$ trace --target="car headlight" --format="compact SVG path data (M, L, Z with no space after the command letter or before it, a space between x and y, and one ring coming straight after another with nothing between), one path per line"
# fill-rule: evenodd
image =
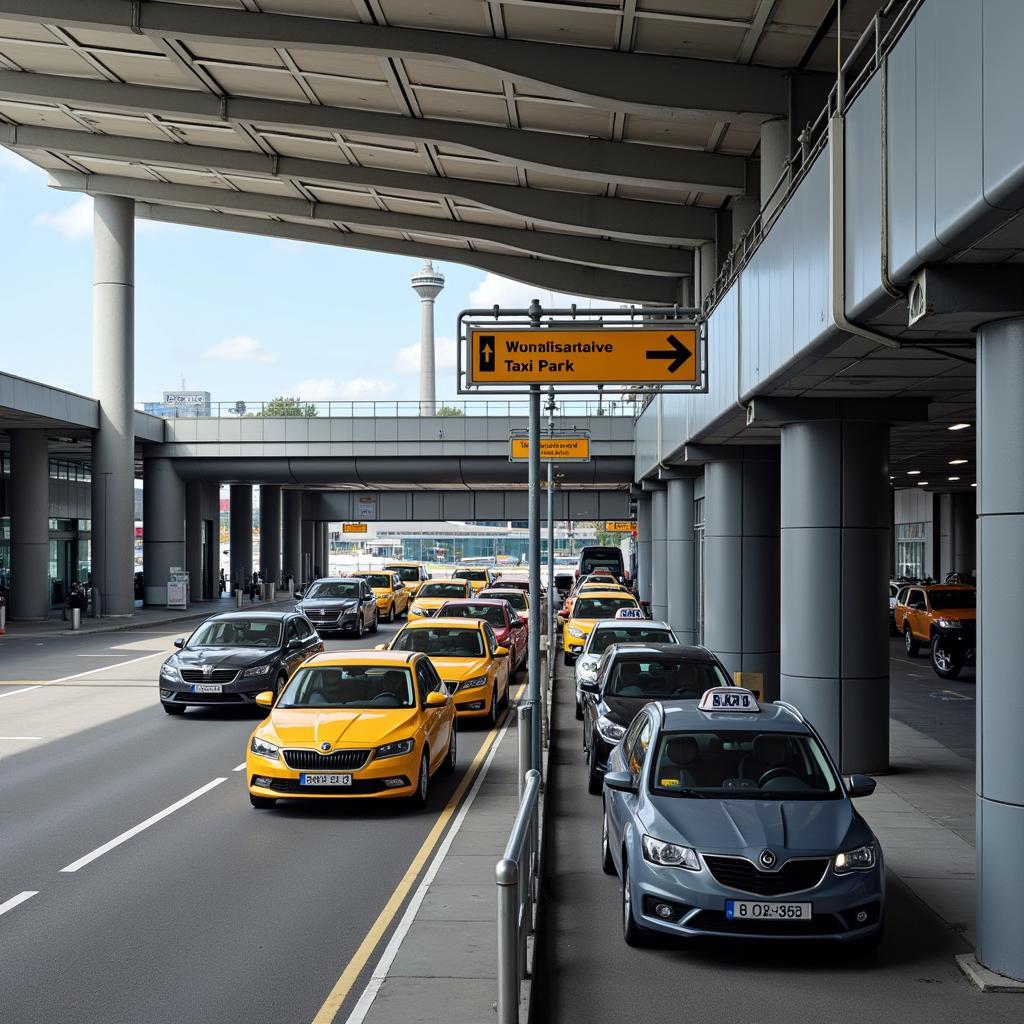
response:
M597 664L582 660L577 665L577 675L580 680L591 681L597 679Z
M161 665L160 674L160 678L170 681L178 681L180 677L179 672L177 668L167 664Z
M279 760L279 747L253 735L250 746L250 750L254 753L269 759Z
M585 632L577 627L573 626L568 626L567 631L569 636L578 639L583 639L587 636Z
M415 745L415 740L411 738L405 740L389 743L376 748L375 755L376 759L379 759L403 755L411 753Z
M269 674L271 671L273 666L270 664L253 666L244 670L242 674L243 678L263 676Z
M483 676L475 677L461 682L458 686L458 690L466 690L485 686L489 681L488 676L484 675Z
M943 619L939 619L936 623L937 626L944 629L953 630L957 630L962 628L961 622L957 620Z
M622 738L626 731L625 727L616 723L604 715L600 715L597 720L597 729L601 736L607 741L613 743L617 743Z
M675 844L663 842L645 834L642 840L642 848L645 859L652 863L664 866L678 867L694 871L700 871L700 862L694 849Z
M874 844L870 843L853 850L839 853L835 856L833 866L836 874L844 874L851 871L872 869L876 863L876 853Z

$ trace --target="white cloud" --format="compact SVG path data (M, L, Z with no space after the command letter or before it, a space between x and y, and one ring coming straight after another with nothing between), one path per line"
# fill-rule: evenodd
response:
M204 359L227 362L272 363L278 361L278 354L267 349L261 341L245 335L239 335L220 340L208 348L203 354Z
M585 309L594 304L592 299L575 297L546 290L537 286L513 280L488 272L480 283L470 292L469 305L473 308L486 308L495 305L512 308L527 308L533 298L537 298L543 305L556 308L567 307L574 303Z
M293 385L289 392L305 401L370 401L387 399L393 396L398 388L393 381L386 379L359 377L346 380L342 380L332 377L309 378Z
M421 346L419 342L399 350L395 363L396 372L403 375L418 376L420 371L420 358ZM435 371L450 370L456 368L456 345L454 339L447 337L436 337L435 342Z
M90 196L82 195L70 205L55 213L43 212L37 215L34 220L34 225L47 227L55 230L69 239L76 240L91 234L93 225L93 201Z

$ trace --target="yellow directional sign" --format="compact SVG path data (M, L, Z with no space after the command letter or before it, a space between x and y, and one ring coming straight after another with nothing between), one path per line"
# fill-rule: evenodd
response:
M368 527L366 522L354 522L350 523L342 523L342 534L364 534L368 532Z
M541 461L559 462L580 461L590 461L590 436L579 436L577 437L541 437L540 454ZM529 459L529 443L527 437L511 437L510 442L510 461L524 461Z
M683 327L643 329L562 328L509 329L477 328L470 329L468 376L470 384L595 384L696 383L699 379L699 346L696 329Z
M605 521L605 531L611 533L632 533L636 528L636 524L631 521Z

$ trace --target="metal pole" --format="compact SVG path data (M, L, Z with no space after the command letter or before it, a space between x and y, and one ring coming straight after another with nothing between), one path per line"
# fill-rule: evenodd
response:
M495 871L497 890L497 1024L519 1024L519 993L520 989L518 927L518 885L519 867L515 860L505 858L498 862Z
M522 801L526 784L526 773L530 769L531 753L531 742L532 712L528 702L518 705L517 712L518 770L518 797L520 802Z
M547 500L548 538L547 623L547 676L549 692L553 685L555 660L554 621L554 551L555 537L554 514L554 480L553 465L549 462L547 468ZM554 436L555 393L553 386L549 390L548 413L548 434Z
M541 397L539 385L531 385L529 399L528 521L529 529L529 589L530 595L528 667L528 694L533 707L531 767L540 771L542 746L540 688L540 501L539 489L540 469L540 413ZM532 327L539 328L542 310L539 300L533 299L530 305L529 312Z

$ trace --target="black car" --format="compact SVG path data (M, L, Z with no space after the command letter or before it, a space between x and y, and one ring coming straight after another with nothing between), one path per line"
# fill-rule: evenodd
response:
M378 625L378 610L375 596L366 579L354 577L328 577L315 580L303 591L297 593L296 610L304 614L322 635L331 632L350 632L361 638L366 632L376 632Z
M627 580L622 551L619 547L603 546L586 546L581 549L576 575L577 579L587 575L599 569L606 569L610 571L618 583L625 585Z
M717 658L704 647L664 643L619 643L607 647L598 665L594 682L580 681L580 688L583 706L583 741L589 764L588 792L600 795L609 753L619 742L640 709L652 700L665 701L699 699L709 688L735 685Z
M254 706L255 695L268 690L279 692L296 668L312 655L323 651L324 645L306 616L293 612L247 612L235 611L214 616L199 625L188 639L180 638L174 641L178 651L167 658L160 669L159 684L161 705L169 715L183 714L188 706Z

